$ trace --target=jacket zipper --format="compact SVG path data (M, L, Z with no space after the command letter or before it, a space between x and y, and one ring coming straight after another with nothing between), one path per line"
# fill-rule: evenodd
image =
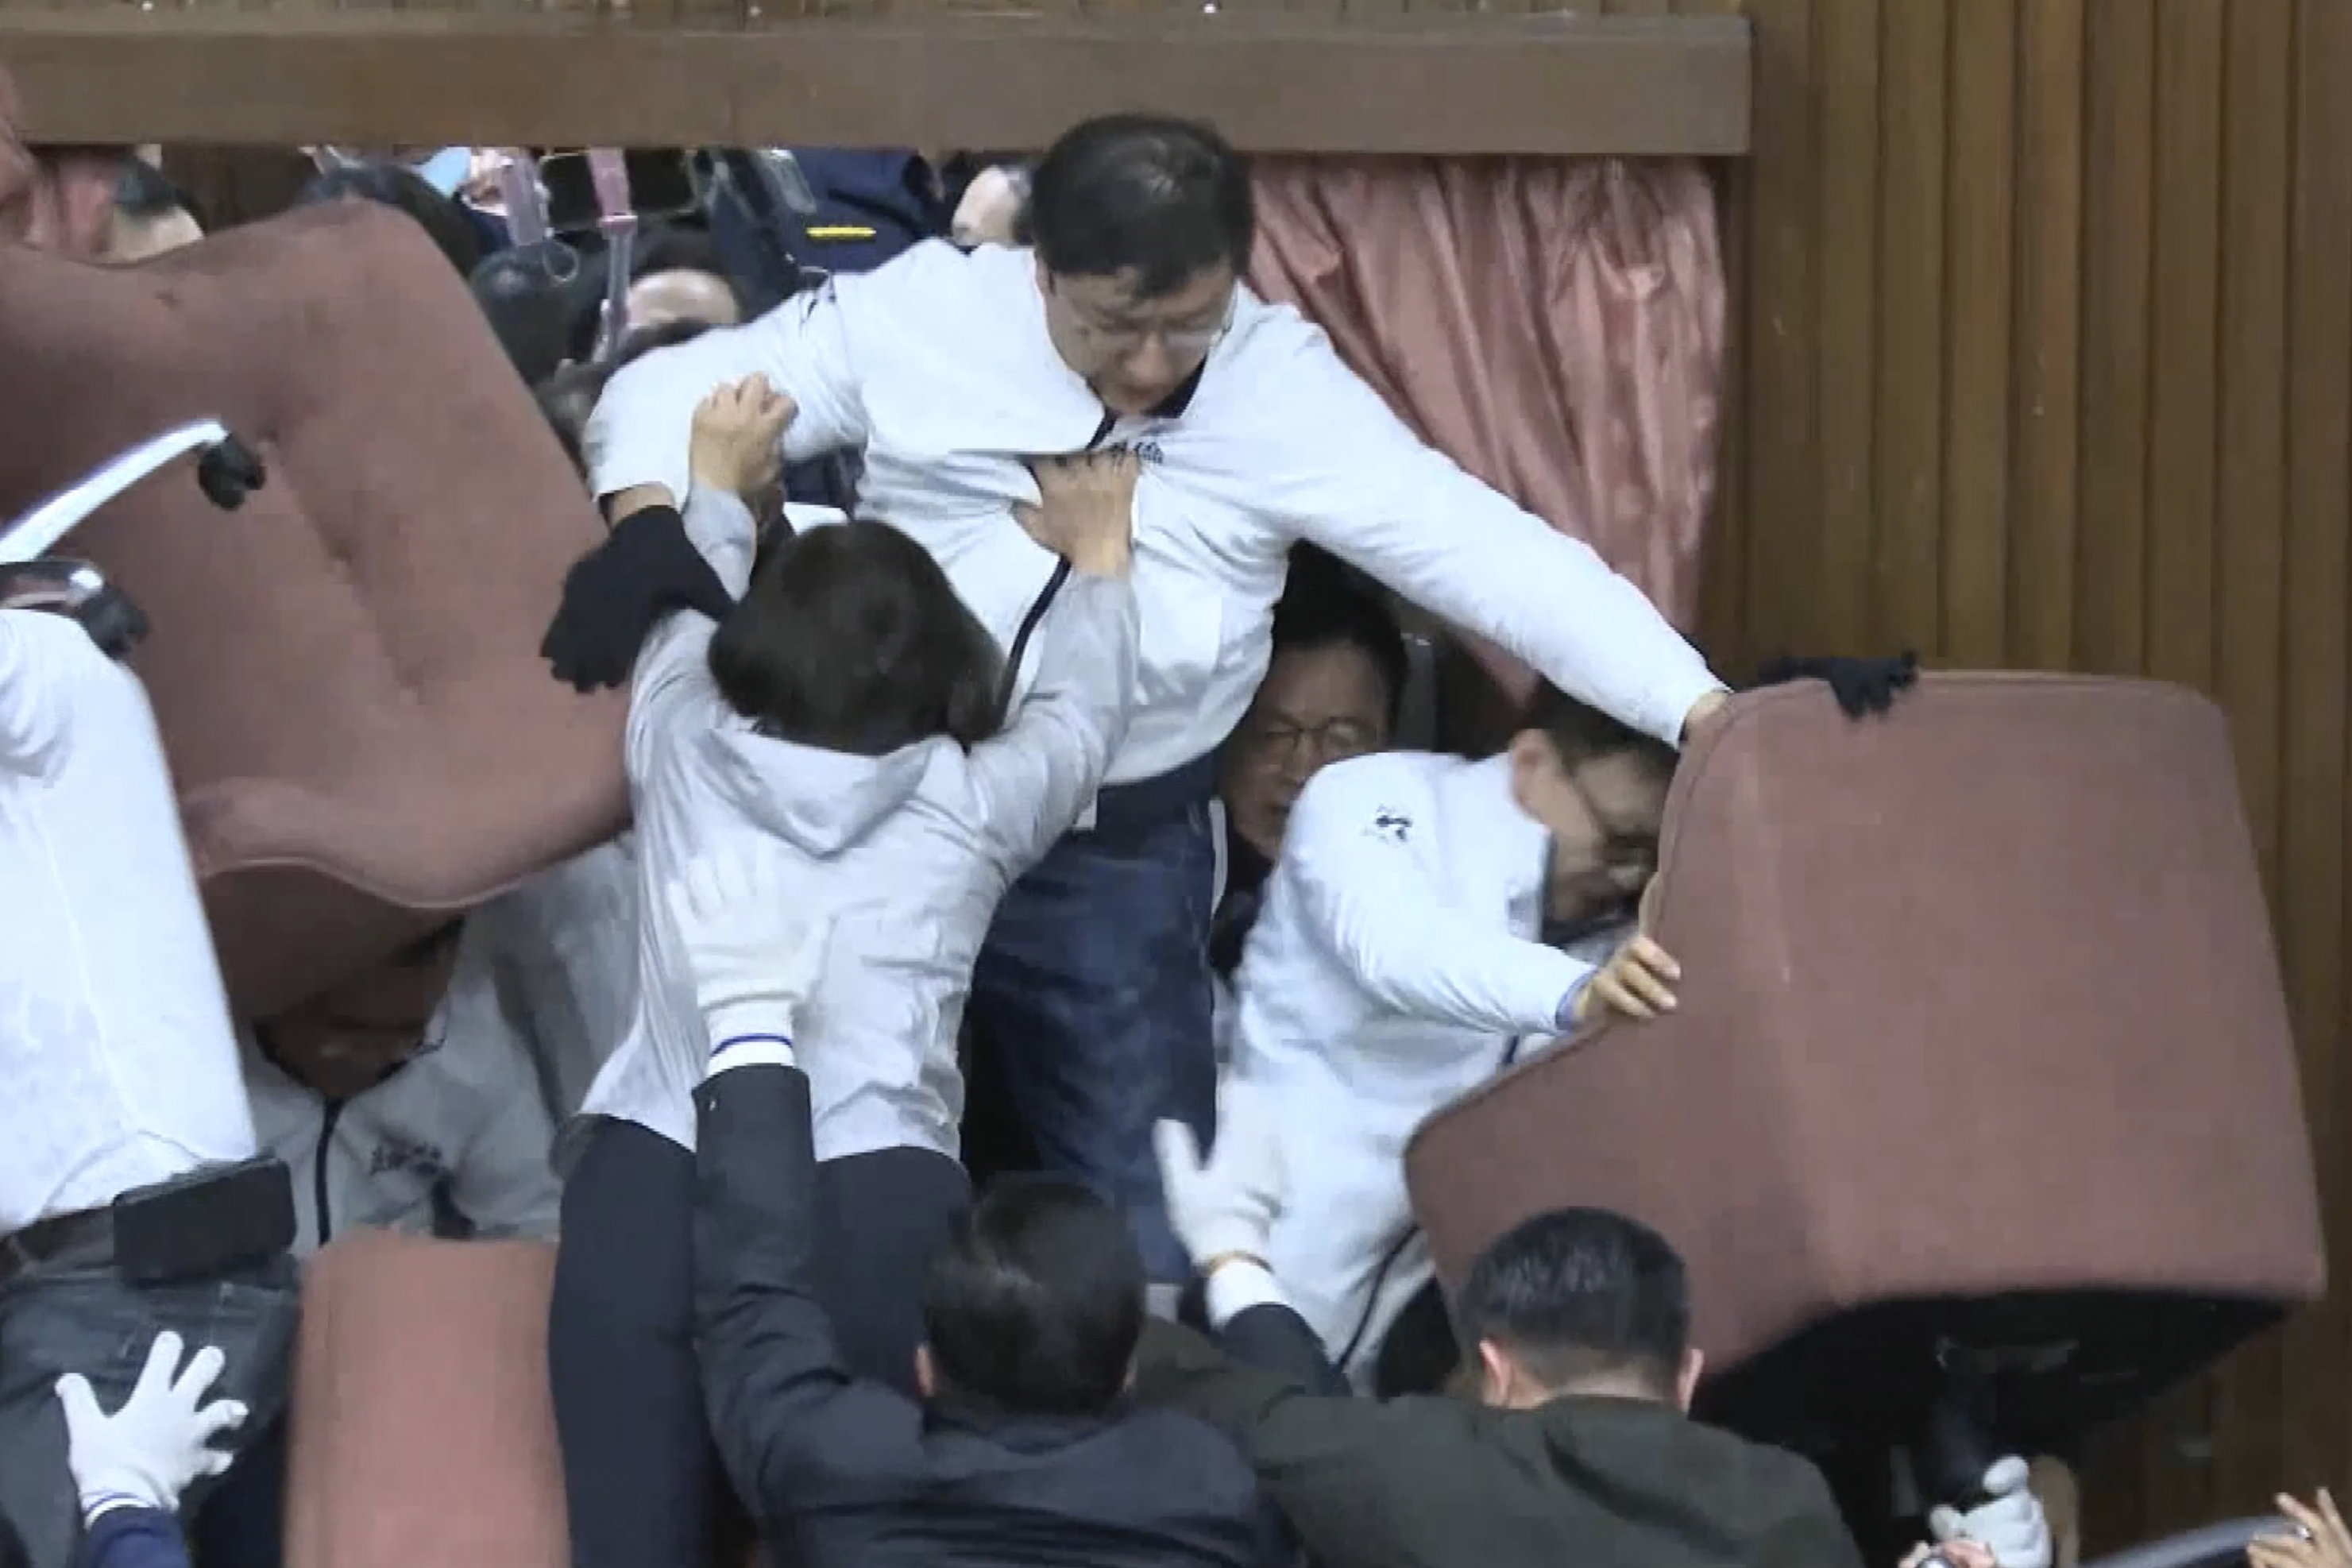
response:
M313 1186L318 1247L323 1248L330 1239L331 1228L329 1203L330 1186L329 1177L331 1142L337 1122L347 1102L341 1100L330 1100L325 1105L314 1158Z

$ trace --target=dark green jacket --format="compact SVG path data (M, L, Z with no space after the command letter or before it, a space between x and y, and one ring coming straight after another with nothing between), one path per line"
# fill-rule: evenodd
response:
M1138 1355L1138 1400L1190 1415L1227 1433L1256 1468L1261 1480L1321 1568L1860 1568L1861 1559L1820 1473L1803 1458L1694 1421L1669 1405L1631 1399L1567 1396L1533 1410L1497 1410L1441 1396L1385 1401L1311 1394L1293 1378L1241 1365L1195 1333L1154 1321ZM1297 1358L1251 1350L1251 1361L1287 1366ZM1263 1332L1269 1309L1244 1313Z

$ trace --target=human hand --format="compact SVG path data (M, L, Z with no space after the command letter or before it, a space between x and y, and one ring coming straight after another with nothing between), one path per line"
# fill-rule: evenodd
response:
M1637 933L1624 942L1575 994L1572 1021L1580 1026L1592 1021L1603 1008L1632 1019L1650 1019L1678 1005L1673 986L1680 978L1679 964L1648 935Z
M2279 1510L2299 1527L2300 1533L2259 1536L2248 1548L2246 1557L2251 1568L2352 1568L2352 1536L2328 1489L2322 1487L2310 1507L2284 1493L2275 1499Z
M951 218L950 237L958 246L970 247L984 244L1014 245L1027 195L1027 181L1024 170L997 164L982 170L971 180Z
M776 482L782 465L781 438L798 411L793 400L775 390L763 375L753 375L713 390L696 409L689 441L689 471L695 482L731 493L751 507Z
M1280 1209L1284 1184L1280 1131L1272 1098L1248 1082L1228 1076L1219 1087L1216 1136L1209 1157L1204 1161L1190 1125L1167 1119L1155 1124L1154 1142L1171 1226L1195 1263L1206 1272L1226 1258L1265 1261L1271 1227Z
M1013 517L1037 543L1068 560L1075 570L1099 577L1125 576L1131 561L1133 499L1140 464L1133 452L1121 449L1034 461L1031 468L1042 497L1038 504L1014 503Z
M1937 1545L1920 1543L1905 1559L1901 1568L1998 1568L1997 1560L1990 1550L1979 1542L1957 1540Z
M114 1507L145 1507L173 1512L184 1490L199 1479L222 1474L230 1465L233 1456L211 1446L212 1439L240 1426L248 1413L234 1399L202 1403L225 1367L225 1354L215 1346L199 1349L181 1370L182 1338L168 1330L156 1335L141 1375L128 1401L110 1416L100 1410L88 1379L78 1373L62 1376L54 1386L68 1433L68 1462L87 1519Z
M1698 731L1720 714L1728 701L1728 693L1718 687L1703 694L1695 701L1685 714L1679 734L1678 746L1686 747Z
M804 916L790 885L790 867L779 849L764 847L703 857L669 885L667 899L679 944L714 1058L731 1046L761 1045L764 1059L793 1065L795 1026L820 978L829 923Z
M1932 1510L1927 1521L1932 1534L1948 1548L1965 1542L1979 1543L1992 1555L1992 1568L2051 1568L2053 1553L2051 1532L2042 1503L2030 1488L2030 1466L2021 1457L2011 1456L1997 1460L1986 1472L1982 1486L1988 1500L1965 1512L1948 1506Z
M1828 685L1841 710L1851 720L1888 711L1898 695L1915 686L1920 670L1916 654L1906 652L1891 659L1843 657L1783 658L1768 661L1759 670L1754 687L1760 688L1802 680L1819 680Z

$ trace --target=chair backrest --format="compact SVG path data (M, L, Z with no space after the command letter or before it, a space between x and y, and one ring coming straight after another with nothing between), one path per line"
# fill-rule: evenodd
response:
M1930 676L1885 720L1848 722L1816 684L1744 695L1689 750L1671 790L1663 839L1656 935L1683 965L1680 1009L1655 1023L1603 1025L1431 1117L1407 1154L1412 1194L1441 1274L1451 1282L1504 1229L1538 1212L1575 1203L1612 1207L1656 1225L1691 1264L1698 1342L1727 1366L1857 1307L2015 1292L2130 1291L2281 1303L2315 1299L2325 1279L2314 1173L2284 999L2223 716L2199 695L2152 683L2063 677Z
M414 223L383 207L357 204L307 208L131 268L110 268L0 245L0 515L14 515L131 443L193 418L219 418L263 459L268 482L233 514L208 507L194 483L148 482L100 510L72 540L147 612L155 629L135 662L154 700L233 1000L245 1016L268 1016L383 956L433 924L613 834L627 814L619 743L623 698L581 699L551 679L535 651L569 563L603 536L593 508L464 287Z

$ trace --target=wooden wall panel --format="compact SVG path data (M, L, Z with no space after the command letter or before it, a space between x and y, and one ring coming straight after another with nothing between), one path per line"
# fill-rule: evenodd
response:
M1918 651L1933 664L2146 673L2207 689L2230 710L2294 1013L2333 1251L2350 1259L2352 994L2345 985L2352 588L2352 5L2332 0L1680 0L1683 10L1744 9L1757 27L1753 157L1726 174L1737 348L1723 511L1711 544L1706 618L1708 642L1730 668L1775 651ZM2095 1543L2110 1546L2265 1505L2273 1490L2352 1482L2352 1321L2342 1293L2095 1447L2085 1481Z

